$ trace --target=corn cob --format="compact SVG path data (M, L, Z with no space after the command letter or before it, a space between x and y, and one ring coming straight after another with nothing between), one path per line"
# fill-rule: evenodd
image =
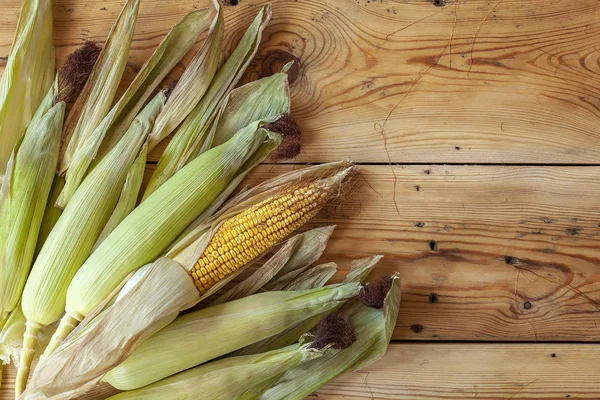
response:
M267 199L255 205L223 223L203 253L190 272L196 286L201 294L205 293L216 283L249 263L303 225L318 213L332 195L327 181L306 182L291 188L276 196Z

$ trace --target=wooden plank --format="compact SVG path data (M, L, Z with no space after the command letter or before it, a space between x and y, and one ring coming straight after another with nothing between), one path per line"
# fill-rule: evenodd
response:
M298 60L293 80L293 112L304 130L304 150L298 161L316 162L350 157L360 162L447 163L597 163L600 146L600 17L598 0L532 0L528 1L450 0L445 7L435 7L431 0L376 1L366 0L332 0L292 1L274 0L274 19L267 29L259 54L248 75L253 78L270 74L288 60ZM59 62L86 38L103 42L121 6L121 0L56 0L56 41ZM139 22L125 79L128 83L169 28L188 11L209 5L208 0L144 0L141 9ZM260 5L266 4L261 0L243 0L239 6L226 8L226 54L230 52ZM3 0L0 16L0 57L8 56L20 0ZM150 157L156 161L158 152Z
M344 196L342 205L319 220L319 224L334 223L338 226L322 260L339 262L342 271L347 270L350 260L376 253L385 254L384 259L373 274L374 278L398 271L402 279L402 304L394 339L538 341L600 341L600 329L597 323L600 298L600 226L600 167L406 166L393 167L393 174L389 166L360 166L362 177L354 179L360 186ZM297 166L265 166L255 169L251 182L272 177Z
M425 399L429 400L466 399L504 400L509 399L597 399L600 395L600 384L597 378L600 372L597 360L600 355L600 349L597 345L585 344L538 344L408 343L393 343L382 360L362 370L338 377L308 398L315 400L405 400ZM15 370L11 367L6 367L0 392L0 399L11 399ZM99 400L117 392L106 386L102 386L82 398L86 400Z

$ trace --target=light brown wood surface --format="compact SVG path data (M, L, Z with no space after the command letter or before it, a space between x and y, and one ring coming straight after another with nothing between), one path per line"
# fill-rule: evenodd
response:
M382 360L360 371L343 375L320 389L306 400L449 400L482 399L486 400L573 399L598 399L600 367L597 361L600 356L600 346L588 344L510 344L416 343L393 343ZM117 391L104 384L81 400L100 400ZM9 388L14 380L14 370L10 369L4 376L0 398L10 398Z
M303 153L288 165L262 165L248 180L251 184L304 164L349 158L363 165L355 188L344 195L344 203L313 223L338 225L323 260L340 264L339 281L353 259L376 253L386 255L372 277L399 271L402 278L402 304L390 351L382 361L360 372L340 377L316 393L317 400L366 399L525 399L600 398L598 351L600 291L600 0L448 0L444 7L435 7L432 0L273 0L273 19L266 30L259 53L244 80L270 75L291 59L297 61L292 74L293 113L303 130ZM55 40L58 64L86 39L103 42L124 0L55 0ZM172 25L188 12L209 5L209 0L143 0L133 45L122 87L126 87ZM226 32L223 54L228 55L264 1L242 0L239 6L225 8ZM21 0L0 0L0 73L10 49ZM7 367L0 391L0 399L11 399L14 369ZM150 155L148 173L152 170L166 142ZM174 70L173 77L181 73L189 56ZM102 399L103 388L89 399Z

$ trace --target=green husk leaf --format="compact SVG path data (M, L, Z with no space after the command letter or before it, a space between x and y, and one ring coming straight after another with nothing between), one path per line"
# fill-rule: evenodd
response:
M140 399L165 400L195 400L200 392L204 398L215 400L252 400L277 380L286 371L310 360L320 357L326 353L327 349L312 349L309 344L295 344L288 347L261 354L241 357L231 357L211 362L175 375L140 389L120 393L110 398L110 400Z
M312 288L316 288L324 286L329 280L336 273L338 268L336 263L331 262L324 264L318 265L305 271L287 285L285 286L284 290L306 290Z
M33 119L25 134L15 147L9 163L8 172L3 183L0 195L0 311L1 320L4 321L17 305L27 278L32 262L42 219L58 159L65 104L61 102L48 109L51 102L42 103L40 109L47 111Z
M128 173L150 131L153 122L164 104L165 99L164 94L159 93L138 116L118 145L90 172L65 209L41 249L25 287L23 299L23 310L28 320L43 325L48 325L61 317L64 311L67 288L69 283L79 268L88 257L94 244L111 216L119 198L119 194Z
M149 137L149 147L150 151L161 141L173 132L183 121L200 101L210 86L218 67L223 37L224 23L221 7L218 0L214 2L217 13L211 25L205 42L185 70L171 94L163 111L157 120L154 128Z
M116 144L130 125L136 115L157 86L173 68L193 46L197 37L209 26L211 10L199 10L188 14L170 31L160 44L151 57L144 65L126 92L93 132L81 145L73 155L66 176L66 183L58 202L59 206L64 207L69 201L85 176L97 155L102 159Z
M262 293L196 311L179 317L165 328L147 339L121 364L107 374L103 379L118 389L127 390L135 389L152 383L176 373L195 366L281 332L293 322L303 320L315 315L325 313L336 307L349 298L357 295L362 287L358 283L334 285L323 288L298 292L291 291Z
M96 129L104 119L111 108L114 98L126 66L139 10L140 0L128 0L123 7L120 14L112 28L89 78L83 90L71 110L66 121L63 134L64 142L58 169L58 173L63 176L82 147L90 138Z
M55 58L53 38L53 2L49 0L24 0L22 6L12 48L4 72L0 81L0 177L5 174L7 164L17 140L21 138L39 106L53 83L55 70Z
M262 35L263 30L271 17L271 6L267 5L259 13L236 48L231 56L215 76L208 90L194 109L187 117L165 150L159 161L147 187L145 197L153 192L172 176L201 153L212 147L212 139L209 134L211 125L217 114L219 105L227 94L234 88L257 51Z
M98 239L94 245L93 250L95 250L104 239L122 222L124 218L132 212L135 207L142 184L143 179L146 166L147 155L148 149L146 143L142 148L139 155L133 164L127 176L121 192L120 197L114 210Z
M385 354L395 325L400 303L400 282L397 274L393 279L392 286L386 298L382 309L371 308L357 302L350 307L347 311L354 325L357 339L351 346L346 349L329 353L318 359L313 360L286 372L275 385L263 393L260 399L267 400L299 400L303 399L337 376L362 368L378 360Z
M235 352L234 355L242 355L255 354L280 348L291 344L298 340L302 334L311 330L318 324L323 315L316 315L290 327L283 332L261 341L248 346ZM363 283L367 278L369 274L383 256L377 255L353 261L351 265L351 269L345 278L344 283Z
M291 110L291 102L287 72L291 66L291 62L284 66L281 72L272 75L249 83L233 90L222 103L219 113L214 124L213 145L218 145L229 139L232 135L244 126L254 121L260 120L269 123L276 121L283 114L289 114Z
M35 251L34 259L37 257L42 247L58 220L62 214L62 209L55 206L55 204L64 186L64 177L55 175L47 202L46 201L46 206L42 220Z
M282 268L304 268L314 263L319 259L326 247L329 239L335 227L316 228L304 233L295 235L287 241L277 253L267 261L249 277L244 280L216 299L212 304L214 305L241 298L255 293L273 278Z

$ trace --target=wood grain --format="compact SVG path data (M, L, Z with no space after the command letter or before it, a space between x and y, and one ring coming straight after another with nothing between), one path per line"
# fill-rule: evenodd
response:
M444 163L490 163L541 164L564 163L594 164L598 162L600 142L600 6L597 0L493 0L452 0L444 7L434 7L432 0L303 0L297 1L275 0L273 19L266 31L262 46L248 76L254 78L276 72L286 60L298 60L293 79L293 112L304 130L304 150L297 162L316 162L350 157L361 162ZM85 39L103 42L120 9L121 0L56 0L55 38L59 63ZM144 0L125 79L128 83L171 26L187 12L209 4L208 0ZM226 27L225 54L229 53L264 0L242 0L240 5L226 8ZM8 56L21 0L3 0L0 16L0 57ZM160 149L150 157L157 160Z
M344 202L317 223L338 224L322 261L336 261L345 272L351 260L376 253L386 255L373 274L373 278L399 271L402 279L402 303L394 339L537 341L600 341L600 328L597 322L600 306L600 216L600 167L394 166L393 173L388 166L360 166L361 177L354 178L359 187L343 195ZM255 169L251 181L262 180L299 166L265 166Z
M597 378L600 373L600 367L597 362L600 355L600 349L597 345L583 344L490 344L392 343L382 360L362 370L339 377L320 389L306 400L406 400L425 399L429 400L468 399L500 400L559 399L597 399L600 388ZM0 395L2 399L10 399L15 370L11 367L5 370ZM100 400L117 392L107 386L100 386L81 400Z

